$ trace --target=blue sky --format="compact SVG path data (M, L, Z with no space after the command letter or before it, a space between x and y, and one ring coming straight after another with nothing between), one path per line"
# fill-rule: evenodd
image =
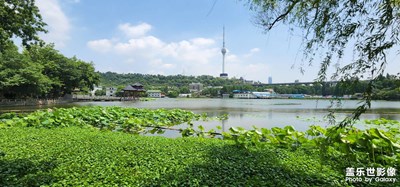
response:
M253 23L253 13L245 6L243 1L213 0L149 0L143 1L121 0L37 0L37 4L45 21L48 25L49 34L41 34L45 41L54 43L57 49L67 56L76 56L81 59L95 64L95 69L102 72L111 71L121 73L133 73L174 75L178 74L191 75L208 75L217 76L221 73L222 57L220 50L222 46L222 28L225 24L226 34L226 47L228 51L226 58L226 71L230 77L243 77L249 80L267 82L269 76L273 77L273 82L293 82L297 79L301 81L312 81L316 76L319 66L317 62L310 67L306 66L306 74L301 74L299 68L302 62L301 40L297 34L291 35L286 27L282 26L275 29L267 34ZM399 67L395 66L387 68L395 73L399 71ZM397 60L394 56L388 60Z

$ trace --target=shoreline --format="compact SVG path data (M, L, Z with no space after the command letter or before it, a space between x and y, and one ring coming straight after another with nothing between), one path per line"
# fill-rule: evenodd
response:
M47 105L64 104L73 102L71 100L61 99L1 99L0 102L0 107L4 107L21 106L42 106Z

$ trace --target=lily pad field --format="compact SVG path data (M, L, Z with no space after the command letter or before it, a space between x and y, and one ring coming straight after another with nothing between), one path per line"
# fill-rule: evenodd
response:
M363 130L353 128L343 129L312 127L306 132L300 132L290 127L281 128L245 130L241 128L232 128L227 132L218 132L218 129L204 132L202 127L193 127L192 121L209 119L205 116L182 110L154 110L116 107L83 107L77 108L44 110L26 114L2 114L0 121L0 186L400 186L397 170L399 166L399 149L398 122L383 119L370 121L371 127ZM349 168L382 168L394 170L394 175L386 176L385 180L365 182L366 174L360 177L362 181L348 180ZM187 128L179 129L183 137L177 138L168 138L160 136L145 136L146 133L161 133L179 124L186 124ZM356 178L360 173L354 172Z

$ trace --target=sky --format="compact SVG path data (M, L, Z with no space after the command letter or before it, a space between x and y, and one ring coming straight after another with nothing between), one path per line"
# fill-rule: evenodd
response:
M264 83L268 82L268 77L272 77L273 83L284 83L298 81L302 82L313 81L317 76L319 65L316 61L312 66L304 65L300 34L290 33L288 27L280 26L267 33L261 28L254 24L254 13L245 5L245 1L225 0L148 0L144 1L116 0L35 0L49 32L40 35L46 42L55 44L55 48L68 57L74 56L88 62L93 62L97 71L106 72L172 75L206 75L219 76L222 70L222 56L221 52L223 27L225 27L225 40L227 51L225 59L225 72L231 77L242 77L247 80L259 81ZM387 68L394 73L400 72L398 65L392 65ZM397 56L389 57L389 61L398 61ZM305 74L300 71L301 65L306 69Z

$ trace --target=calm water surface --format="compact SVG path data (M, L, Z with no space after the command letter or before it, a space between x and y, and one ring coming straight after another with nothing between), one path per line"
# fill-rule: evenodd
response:
M96 106L119 106L126 107L149 108L153 109L162 108L170 109L179 108L192 111L196 113L206 113L212 117L219 116L223 114L228 114L229 119L222 121L197 122L196 124L201 124L208 129L214 128L218 125L222 126L226 130L231 127L240 126L249 129L253 126L270 128L275 126L282 127L289 125L293 125L298 130L306 130L309 125L316 124L323 126L328 124L324 118L328 113L328 109L331 105L331 101L327 100L306 100L284 99L185 99L162 98L151 101L133 102L93 102L77 103L81 106L93 105ZM362 116L362 119L370 119L385 118L389 119L400 120L400 102L386 101L374 101L372 104L372 110ZM342 119L351 113L351 109L355 108L359 101L353 100L342 101L340 109L337 114L337 119Z
M192 99L184 99L162 98L150 101L122 102L85 102L75 103L71 105L60 105L56 107L87 106L118 106L156 109L161 108L169 109L178 108L192 111L196 113L206 113L212 117L219 116L223 114L228 114L229 119L222 122L218 121L196 122L195 125L202 125L207 129L215 128L218 125L222 126L224 130L234 127L240 126L250 130L253 126L270 128L275 126L282 127L289 125L293 126L298 130L306 130L309 125L318 124L316 125L327 126L328 124L324 118L328 113L328 109L331 105L331 101L327 100L307 100L285 99ZM374 101L372 104L372 109L362 116L362 119L370 119L385 118L389 119L400 120L400 102L386 101ZM356 107L359 101L353 100L346 100L341 103L340 109L337 113L337 119L339 120L350 114L352 109ZM21 110L21 107L15 107L13 108L0 108L0 110ZM24 110L34 110L38 107L23 107Z

